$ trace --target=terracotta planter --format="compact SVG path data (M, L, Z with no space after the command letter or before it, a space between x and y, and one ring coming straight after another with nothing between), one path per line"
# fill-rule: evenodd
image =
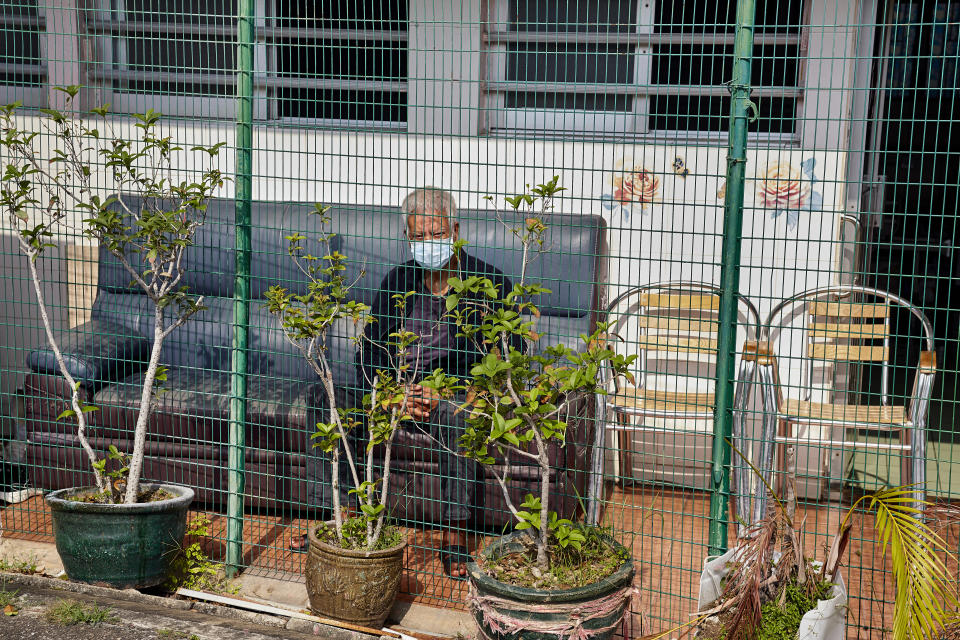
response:
M164 485L142 485L144 489L161 488L176 497L168 500L133 504L96 504L70 500L72 496L93 490L93 487L63 489L48 494L45 498L51 509L54 536L57 550L69 578L77 581L120 588L139 588L157 585L166 579L172 561L180 550L185 532L187 511L195 492L186 486Z
M487 575L477 563L468 563L471 610L479 629L478 640L556 640L577 637L580 629L589 634L590 640L605 640L617 634L631 601L634 566L627 553L628 558L615 573L600 581L577 588L561 590L548 590L520 587L501 582ZM486 559L524 549L518 539L524 533L516 532L500 538L482 551L482 557ZM610 540L611 545L626 551L618 542Z
M305 569L306 584L311 610L318 615L375 628L381 628L391 609L397 594L403 567L403 554L407 544L406 540L392 548L379 551L360 551L348 550L323 542L316 537L315 527L311 526L308 531L309 549Z

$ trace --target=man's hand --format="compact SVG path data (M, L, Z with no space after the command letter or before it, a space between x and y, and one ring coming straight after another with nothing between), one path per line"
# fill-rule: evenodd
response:
M424 387L418 384L409 385L406 397L407 401L408 412L414 419L419 421L427 419L432 410L439 404L439 395L435 390Z

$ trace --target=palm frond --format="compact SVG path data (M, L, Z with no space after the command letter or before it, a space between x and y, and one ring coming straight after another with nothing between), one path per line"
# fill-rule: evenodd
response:
M899 487L878 492L869 497L869 509L876 512L875 525L884 555L889 552L896 586L896 603L893 622L894 640L918 640L936 638L952 620L951 612L956 610L958 604L954 581L950 575L944 558L951 554L942 538L917 516L923 513L914 505L927 503L916 499L915 490L908 487Z

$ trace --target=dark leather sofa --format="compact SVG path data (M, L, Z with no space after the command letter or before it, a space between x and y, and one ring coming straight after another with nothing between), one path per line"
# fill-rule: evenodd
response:
M194 295L203 295L206 308L167 339L161 356L169 374L150 419L145 476L152 480L184 483L197 489L198 500L214 508L226 502L227 437L235 265L234 201L220 198L210 203L207 223L186 256L186 284ZM306 215L311 206L262 202L253 204L254 220L245 455L245 502L249 507L296 509L307 495L304 469L320 388L298 352L285 341L274 318L263 307L263 292L276 283L302 292L305 282L287 257L285 236L296 230L314 238L321 230L316 216ZM100 409L90 414L92 443L101 450L112 444L130 451L143 370L148 356L152 326L151 306L112 256L100 250L97 292L90 321L62 335L61 344L85 399ZM604 283L605 225L599 216L553 216L544 249L531 267L531 275L553 291L539 301L542 312L540 349L560 341L573 345L594 325ZM70 420L54 420L66 406L67 390L49 350L40 347L28 354L26 379L28 450L35 485L50 490L93 482ZM392 266L409 258L398 208L336 206L330 211L335 247L349 257L348 281L355 281L354 296L369 305L383 276ZM440 518L440 482L435 456L437 445L421 432L400 433L394 463L394 515L433 522ZM585 491L593 431L592 406L584 406L571 428L566 447L554 449L553 487L562 511L572 514ZM460 211L461 236L469 241L468 251L513 276L519 273L520 253L518 243L491 211ZM352 388L356 382L352 337L357 329L345 323L329 343L337 384ZM490 476L478 498L478 522L497 527L509 520L498 485ZM517 465L511 471L511 489L519 497L533 490L539 474L535 468ZM508 223L517 218L502 213Z

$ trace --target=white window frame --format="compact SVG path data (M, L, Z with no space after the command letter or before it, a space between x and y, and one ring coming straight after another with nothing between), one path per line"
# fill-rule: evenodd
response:
M654 33L654 0L637 0L637 24L633 33L587 33L565 32L524 33L509 30L509 0L488 0L487 19L482 25L482 37L487 58L487 73L484 82L484 116L490 134L514 137L549 134L594 138L624 137L642 139L712 142L727 140L728 133L693 130L650 130L649 125L649 102L653 95L727 96L730 92L726 86L677 85L651 85L654 48L659 45L680 44L733 45L735 35L731 33ZM633 84L582 84L516 82L506 80L508 44L529 42L549 42L627 44L636 46ZM505 107L505 93L525 90L584 94L597 93L629 95L634 97L631 112L581 111ZM754 87L751 94L753 98L790 97L797 99L794 117L798 119L803 92L802 87ZM758 33L754 37L755 45L801 45L802 33L782 34ZM799 122L794 133L750 133L752 139L791 144L799 142ZM804 76L800 70L798 80Z
M369 80L342 80L320 78L282 77L277 75L277 48L273 42L286 36L339 39L407 42L409 33L383 30L313 29L281 27L274 24L274 0L256 0L254 32L254 120L336 129L347 127L380 130L404 130L407 122L279 117L279 99L271 91L282 87L374 90L407 93L407 81ZM105 7L111 0L98 0L98 8L93 19L87 19L86 32L98 36L98 62L91 67L90 78L100 83L105 101L112 103L114 111L126 113L144 112L148 107L172 117L200 117L214 119L235 119L236 103L234 97L187 96L163 95L112 89L113 82L127 79L234 85L235 73L223 73L133 71L124 69L124 46L115 44L126 32L124 0L116 0L118 8L114 13ZM206 35L234 35L236 25L177 25L137 23L136 31Z
M38 7L38 17L14 16L0 14L0 22L4 27L25 28L37 27L39 34L39 56L43 63L10 63L2 65L2 71L9 72L40 75L44 79L40 86L29 86L0 84L0 104L10 104L18 101L26 108L39 108L45 106L47 89L44 85L48 76L45 33L46 25L43 2L39 2Z

